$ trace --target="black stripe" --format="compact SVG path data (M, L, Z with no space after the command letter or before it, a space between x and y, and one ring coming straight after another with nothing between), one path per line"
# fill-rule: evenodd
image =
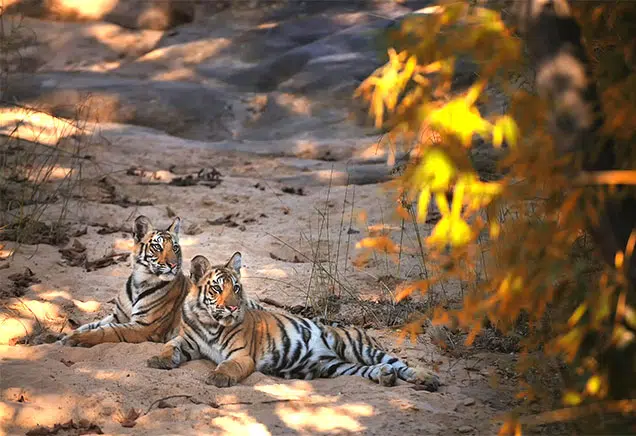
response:
M352 363L350 363L351 367L342 372L341 375L353 375L359 370L360 366L356 364Z
M350 348L352 349L355 356L359 363L364 363L364 361L357 348L353 342L353 340L350 334L347 330L343 330L347 338L350 343Z
M135 310L132 315L136 317L148 314L147 313L152 311L162 305L165 304L165 300L159 299L158 300L154 302L150 305L146 307L139 310Z
M305 345L309 346L309 342L310 342L312 338L312 334L311 330L307 329L303 329L302 332L302 339Z
M338 362L328 368L326 372L326 375L330 377L331 376L342 366L346 364L346 362L338 361Z
M238 351L242 350L246 348L245 346L241 346L243 347L239 347L232 350L227 354L226 359L229 359L231 355Z
M190 336L190 332L186 331L184 336L183 337L185 341L191 349L196 350L200 353L200 347L198 341L194 338Z
M300 360L297 365L297 366L299 369L304 367L306 364L311 358L313 354L314 353L310 350L307 350L307 351L303 357Z
M192 360L191 356L187 351L182 348L181 349L181 353L185 356L188 361Z
M393 365L394 363L398 361L398 359L394 357L390 358L386 363L390 364L388 365Z
M126 283L126 294L128 297L129 302L132 304L132 297L133 292L132 285L132 275L130 275Z
M142 292L134 303L133 306L146 297L163 288L168 285L171 281L163 281L158 284Z
M120 342L125 342L123 337L118 331L118 329L113 326L111 326L111 328L114 332L118 338Z
M366 359L364 359L363 344L363 339L361 331L358 329L354 330L357 332L358 336L357 341L358 339L357 347L358 345L358 351L363 363L368 365L368 363Z
M230 332L228 332L226 337L221 344L221 349L223 349L227 347L232 339L239 333L242 331L242 324L236 324Z

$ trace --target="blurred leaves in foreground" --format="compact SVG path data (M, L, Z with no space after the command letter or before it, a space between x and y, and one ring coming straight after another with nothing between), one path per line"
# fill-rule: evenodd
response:
M531 92L512 85L530 69L522 54L522 42L509 28L500 11L465 2L439 1L436 5L410 15L388 31L388 62L360 85L355 95L367 99L376 126L389 128L392 148L403 147L410 157L401 175L393 183L398 216L405 220L413 210L417 221L425 222L434 199L441 216L424 242L427 248L425 263L438 265L439 275L412 283L396 293L398 301L415 292L427 292L434 283L455 278L471 283L460 310L437 309L431 321L467 329L469 344L478 334L486 318L507 332L522 315L528 318L529 332L523 343L523 355L529 359L534 352L564 360L573 374L560 400L566 408L529 417L512 414L501 429L502 434L521 434L521 424L559 422L599 413L633 413L635 384L634 369L636 318L632 288L624 273L625 258L633 255L636 232L623 252L617 253L615 266L603 264L593 250L586 229L597 220L603 199L615 193L611 177L594 177L580 171L576 158L558 152L549 129L547 103ZM572 7L588 43L595 77L606 114L605 134L616 135L623 168L633 169L636 102L635 43L629 29L636 12L635 2L578 2ZM475 147L488 147L499 152L497 177L483 178L474 167L470 154ZM363 256L373 249L395 254L401 248L386 235L370 236L360 244ZM457 87L455 69L467 61L478 70L472 85ZM502 94L508 103L506 113L484 115L484 106ZM404 328L403 333L410 336L422 331L422 318ZM518 397L534 399L530 383ZM520 359L520 370L529 370L528 360ZM620 180L634 180L619 172Z

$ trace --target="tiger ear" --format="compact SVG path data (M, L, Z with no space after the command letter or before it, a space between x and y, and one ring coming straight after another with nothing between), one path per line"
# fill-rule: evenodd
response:
M240 269L242 265L242 256L240 252L235 252L227 263L226 262L225 268L229 268L233 269L240 277Z
M191 260L190 271L190 277L192 281L196 283L207 273L211 266L210 262L206 257L201 255L197 255Z
M133 227L133 237L136 243L139 243L149 232L153 231L153 227L149 219L145 215L141 215L136 218Z
M169 232L178 237L180 228L180 223L181 219L177 216L173 221L172 223L167 230Z

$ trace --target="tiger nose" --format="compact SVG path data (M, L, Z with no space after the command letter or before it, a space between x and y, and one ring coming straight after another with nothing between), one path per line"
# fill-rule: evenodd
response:
M238 306L229 306L228 304L227 308L232 312L236 311L238 308Z
M173 269L177 267L177 263L175 262L167 262L168 266Z

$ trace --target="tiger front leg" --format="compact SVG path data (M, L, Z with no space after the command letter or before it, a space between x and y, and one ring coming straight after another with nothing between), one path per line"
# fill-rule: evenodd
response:
M102 326L115 322L114 316L112 314L107 316L101 320L95 322L89 323L84 324L74 330L70 333L66 335L63 334L59 335L56 344L61 345L76 345L72 339L71 335L85 332L96 329Z
M255 371L255 362L249 355L244 355L221 362L206 380L206 384L213 385L219 388L234 386L242 381Z
M189 343L181 336L178 336L165 344L161 352L158 356L153 356L146 361L148 367L158 369L164 369L168 370L176 368L186 361L193 360L199 357L199 353L187 344Z
M113 323L99 326L93 329L81 331L79 328L57 342L62 345L90 347L102 343L114 343L118 342L139 343L151 340L152 331L150 327L134 322L121 324Z

